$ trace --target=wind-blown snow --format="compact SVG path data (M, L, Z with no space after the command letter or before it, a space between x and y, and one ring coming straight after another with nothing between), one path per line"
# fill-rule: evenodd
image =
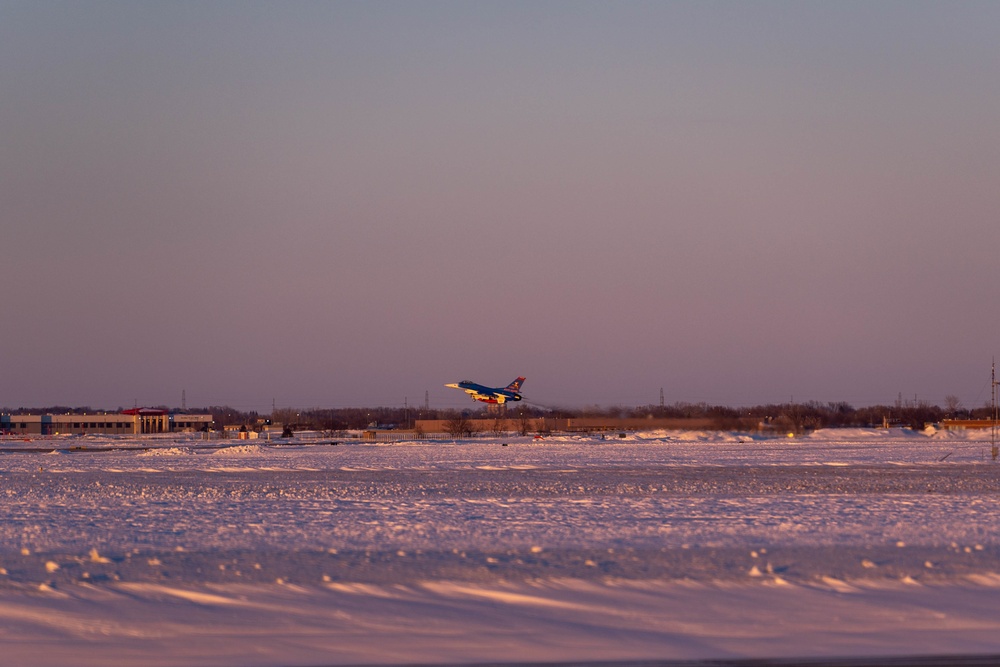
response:
M990 459L989 433L848 429L820 431L797 439L732 433L646 432L621 437L561 436L366 444L313 440L255 444L188 439L64 438L31 442L0 440L0 650L15 664L316 664L721 658L726 657L1000 653L1000 548L996 515L1000 470Z

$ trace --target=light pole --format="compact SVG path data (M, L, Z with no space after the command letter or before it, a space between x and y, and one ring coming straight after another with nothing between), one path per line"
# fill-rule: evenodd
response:
M991 367L991 449L992 459L996 461L1000 452L1000 447L997 443L997 433L998 411L997 401L998 385L995 374L995 357Z

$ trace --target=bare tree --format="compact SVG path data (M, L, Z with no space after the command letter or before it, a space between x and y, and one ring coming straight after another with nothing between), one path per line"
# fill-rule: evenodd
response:
M523 410L519 412L518 419L518 431L519 435L524 436L528 435L531 425L531 419Z
M505 417L501 414L497 412L490 426L490 432L497 437L501 436L505 431Z
M459 414L445 422L444 427L446 432L453 437L470 437L474 434L474 429L470 420L462 414Z

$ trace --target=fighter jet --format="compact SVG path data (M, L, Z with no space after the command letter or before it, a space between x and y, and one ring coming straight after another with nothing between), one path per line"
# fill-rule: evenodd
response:
M470 395L473 400L491 404L503 404L509 401L520 401L522 398L519 392L525 377L519 377L504 388L492 388L469 381L462 381L458 383L446 384L446 387L461 389Z

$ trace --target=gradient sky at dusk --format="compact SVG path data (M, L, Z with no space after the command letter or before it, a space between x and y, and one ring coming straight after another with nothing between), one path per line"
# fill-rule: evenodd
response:
M633 405L680 401L738 404L816 400L871 404L957 395L968 408L989 401L989 364L1000 351L1000 2L351 2L0 2L0 272L5 294L0 321L0 406L179 404L228 404L244 409L422 404L426 390L434 407L471 407L471 401L442 384L467 379L498 385L525 374L524 394L541 405Z

